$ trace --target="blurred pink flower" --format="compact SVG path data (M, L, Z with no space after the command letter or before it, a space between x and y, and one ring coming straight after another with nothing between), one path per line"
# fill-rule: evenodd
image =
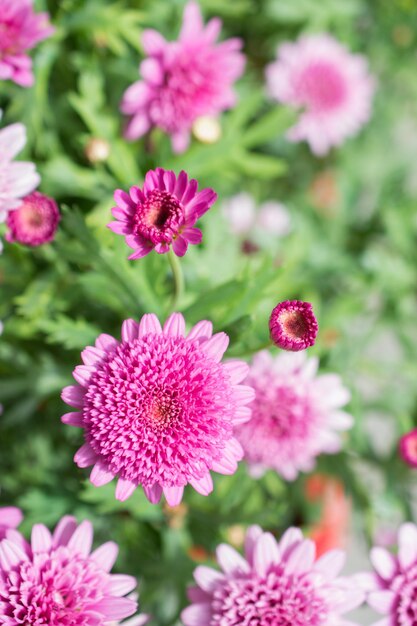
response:
M131 187L128 193L118 189L114 195L117 206L111 211L116 220L107 226L114 232L125 236L127 245L135 251L128 258L135 259L144 257L153 249L160 254L168 252L171 244L175 254L180 257L185 254L189 244L200 244L202 239L202 232L194 226L197 221L215 202L217 195L212 189L204 189L197 193L198 182L193 179L189 180L187 174L182 170L177 178L173 171L167 171L161 168L147 172L142 189L136 186Z
M15 507L0 507L0 539L4 538L8 529L14 529L22 522L23 516L21 510Z
M268 234L277 237L287 235L291 229L291 220L287 209L283 204L272 201L268 201L260 205L259 210L256 210L256 204L254 198L249 194L245 192L241 192L223 202L222 209L223 214L229 224L231 232L238 235L261 234L263 235Z
M266 626L340 626L344 625L357 626L352 622L344 620L343 615L361 604L365 595L352 579L338 577L345 561L345 553L340 550L329 551L317 561L314 542L304 538L299 528L289 528L278 543L270 532L263 532L259 526L252 526L247 531L245 545L245 559L230 545L222 544L217 549L217 560L222 572L203 565L196 568L194 575L197 586L189 589L189 598L192 604L183 611L181 617L185 626L212 626L216 624L223 626L249 625Z
M370 119L372 99L375 89L375 80L369 73L366 59L359 55L353 55L329 34L303 36L295 43L285 43L278 47L278 59L269 65L266 72L267 84L270 95L281 103L286 104L300 111L299 120L288 134L288 139L295 142L306 140L315 155L325 155L331 147L341 145L345 139L355 134Z
M220 362L230 340L225 333L212 334L212 323L202 320L186 335L183 315L175 313L168 318L162 329L157 316L145 314L139 323L129 319L123 323L121 343L109 335L100 335L94 347L87 347L82 353L83 365L75 367L73 375L78 384L64 388L62 399L77 410L62 416L62 422L84 429L85 444L77 451L74 460L80 468L94 465L90 479L95 486L102 486L117 476L116 498L123 501L130 497L138 486L142 485L148 499L154 503L158 502L163 492L170 506L175 506L181 501L185 484L190 483L201 495L208 495L213 488L210 470L224 474L233 474L244 452L234 435L235 426L250 419L251 412L245 405L254 399L253 388L238 383L249 373L247 364L240 361Z
M338 431L343 431L351 428L353 420L351 416L340 410L350 399L350 394L336 374L317 375L318 361L315 357L307 359L305 353L283 354L273 357L265 350L255 355L245 383L253 387L256 395L250 407L252 411L252 418L248 424L240 426L237 431L237 437L244 449L245 459L249 465L252 475L259 477L268 469L273 469L286 480L294 480L300 471L309 472L314 468L316 457L322 453L337 453L341 447L341 439Z
M49 17L47 13L34 14L32 0L0 0L0 79L9 79L22 86L27 87L31 86L34 81L32 70L32 61L26 52L34 47L39 42L48 37L55 31L49 22Z
M212 19L205 28L197 2L189 2L185 8L182 28L178 41L167 42L159 32L152 30L145 30L142 36L142 42L147 58L141 63L140 70L142 79L129 87L125 93L121 106L122 113L132 116L125 133L127 139L132 140L139 138L153 127L158 127L171 136L174 152L183 152L188 146L191 128L195 120L201 116L218 116L223 110L233 107L236 99L233 89L233 85L243 72L245 61L241 51L242 43L240 39L230 39L220 43L216 43L221 27L221 21L217 18Z
M318 324L313 311L312 305L308 302L294 300L280 302L272 311L269 321L269 326L271 338L274 344L281 349L295 352L303 350L314 345L318 331Z
M93 530L90 521L84 521L78 527L74 518L68 516L61 519L52 535L43 524L33 526L30 544L16 531L0 542L0 623L10 626L20 624L46 624L51 625L66 624L74 626L99 626L131 616L137 609L137 602L124 596L137 585L135 578L126 575L109 573L117 557L118 549L116 544L110 541L92 552Z
M58 207L55 201L47 196L35 191L23 198L21 205L16 209L9 212L7 219L7 225L9 230L6 234L6 240L10 242L18 242L24 245L31 246L39 246L52 241L54 238L60 218Z
M402 436L400 440L399 447L400 454L403 460L410 466L417 469L417 429L413 429L408 433Z

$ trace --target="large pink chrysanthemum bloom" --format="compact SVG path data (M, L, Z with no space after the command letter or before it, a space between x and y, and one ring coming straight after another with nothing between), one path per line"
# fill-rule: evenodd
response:
M169 317L162 328L156 315L145 314L139 323L129 319L123 323L121 343L105 333L99 336L94 347L88 347L82 353L83 365L76 367L73 374L78 385L66 387L62 394L63 400L77 410L63 416L62 422L84 429L85 443L74 456L78 467L94 466L89 480L96 486L104 485L117 476L116 499L128 499L138 486L142 485L148 499L155 504L163 493L171 507L181 502L184 486L189 482L200 494L209 495L213 487L210 470L224 474L233 474L244 452L234 435L234 426L250 419L251 412L245 405L253 400L254 394L252 387L239 384L248 374L248 365L240 361L220 362L230 340L225 333L212 334L212 323L201 321L186 335L183 315L175 313Z
M171 136L174 152L181 152L188 147L192 123L201 116L218 116L223 110L233 107L236 99L233 89L233 85L243 72L245 60L241 51L242 43L240 39L230 39L219 44L216 43L221 27L221 21L215 17L204 27L200 10L197 2L189 2L185 7L183 23L178 42L167 42L160 33L153 30L145 30L141 39L147 58L140 65L141 80L130 86L125 93L121 107L122 112L132 117L125 132L126 139L133 140L138 138L154 127L158 127Z
M132 576L110 573L117 556L118 549L116 544L110 541L91 552L93 533L92 524L87 520L78 525L73 517L67 516L60 521L52 535L44 525L38 524L32 528L31 542L27 543L18 531L8 531L7 538L0 541L0 624L7 626L47 624L51 626L99 626L121 620L134 614L138 605L133 599L125 597L138 584ZM137 622L135 617L134 625L144 623L142 619Z
M366 59L359 55L354 55L328 34L303 36L296 43L285 43L278 47L278 59L269 65L266 72L268 90L271 96L280 102L300 110L299 121L289 130L288 139L295 142L306 140L315 155L325 155L331 147L341 145L345 139L357 133L370 117L372 100L376 83L369 73Z
M263 532L259 526L253 526L248 529L245 544L245 559L229 545L223 544L217 548L217 560L221 568L221 572L206 566L197 567L194 574L197 586L189 590L189 598L192 604L183 611L181 617L185 626L308 626L356 626L352 622L344 620L343 614L359 606L365 595L350 578L337 577L345 562L345 553L340 550L330 551L315 561L315 543L308 539L304 539L300 530L296 528L288 529L279 542L269 532Z
M59 210L55 200L45 195L35 191L23 198L22 202L18 208L9 212L7 219L8 232L5 237L8 242L18 242L24 245L35 247L51 242L54 239L60 218Z
M197 191L198 184L195 179L189 179L183 170L177 177L173 171L167 171L161 168L147 172L142 189L136 186L131 187L128 194L122 190L117 190L114 195L117 206L111 210L117 221L107 225L114 232L125 236L126 244L135 251L127 258L136 259L144 257L153 249L160 254L168 252L171 245L176 256L183 256L186 252L189 244L199 244L202 240L202 231L194 226L198 219L210 208L217 198L217 194L210 188Z
M307 359L304 352L279 355L273 358L266 350L255 355L246 383L255 389L256 396L251 405L252 418L249 424L240 426L236 433L245 453L245 458L254 476L260 477L266 469L273 469L287 480L294 480L300 471L309 472L314 468L316 457L322 453L337 453L341 447L341 440L339 432L350 428L353 420L351 416L339 409L349 401L350 395L337 374L317 375L318 362L316 358Z
M398 534L398 554L396 555L381 547L374 547L371 552L371 561L375 570L375 574L363 576L364 587L368 590L367 602L375 611L386 616L375 622L372 626L415 626L417 621L417 527L414 523L405 523L400 528Z
M9 79L22 86L27 87L33 85L32 61L26 52L34 47L37 43L51 35L54 31L49 22L49 17L47 13L34 14L32 0L0 0L0 79Z
M7 530L11 529L15 529L22 522L23 516L21 510L15 507L0 507L0 539L4 538Z

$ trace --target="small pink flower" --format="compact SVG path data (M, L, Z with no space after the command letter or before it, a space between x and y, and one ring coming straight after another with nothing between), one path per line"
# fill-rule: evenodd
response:
M283 353L274 358L266 350L255 355L248 378L244 382L255 389L255 399L250 406L252 410L252 418L248 424L244 424L239 427L236 434L244 450L246 460L253 476L259 477L268 469L273 469L287 480L294 480L300 471L309 472L314 468L316 457L322 453L337 453L341 447L340 431L348 430L352 425L353 421L351 416L340 410L350 400L350 394L336 374L317 375L318 361L315 357L308 359L305 353Z
M32 69L32 62L26 52L34 47L37 43L51 35L54 31L49 22L49 17L47 13L34 14L31 0L0 0L0 80L9 79L24 87L32 86L34 79Z
M180 503L185 485L189 482L201 495L208 495L213 488L210 470L224 474L233 474L244 452L234 435L234 426L250 419L251 412L245 405L254 399L253 388L238 383L249 373L247 364L240 361L220 362L229 342L225 333L212 334L212 323L202 320L185 336L185 321L181 314L171 314L162 328L156 316L148 313L139 322L127 320L123 323L121 342L106 334L99 336L94 347L87 347L82 353L83 365L76 367L73 375L78 384L64 388L62 399L77 410L61 417L63 422L84 429L85 444L77 451L74 459L79 467L94 466L89 479L96 486L104 485L117 476L116 498L123 501L130 497L138 486L142 485L148 499L154 503L158 502L163 492L170 507Z
M345 552L333 549L317 560L314 542L304 538L299 528L289 528L278 543L270 532L263 532L259 526L252 526L247 531L245 545L245 558L229 545L225 544L218 546L216 554L222 572L203 565L196 568L194 575L197 586L189 589L189 598L192 604L183 611L181 617L185 626L329 626L357 625L352 622L345 621L343 615L361 604L365 595L350 578L338 578L345 561Z
M176 256L183 256L186 252L189 244L200 244L202 239L202 232L194 226L197 221L215 202L217 195L212 189L204 189L197 192L198 183L193 178L189 180L187 174L183 171L177 176L171 171L158 168L147 173L142 189L136 186L130 188L129 193L117 189L114 195L117 206L111 211L116 220L107 226L114 232L125 236L126 242L134 251L128 259L137 259L145 256L153 249L160 254L168 252L171 245Z
M318 331L318 325L311 304L307 302L297 301L285 301L278 304L272 311L269 322L269 327L272 341L278 347L285 350L296 352L307 348L314 345Z
M183 25L178 41L167 42L159 32L152 30L143 31L142 44L147 57L140 66L141 80L130 86L124 94L121 110L131 118L125 134L127 139L132 140L139 138L154 127L158 127L171 136L174 152L183 152L188 146L191 128L195 120L202 116L217 116L224 110L233 107L236 99L233 89L233 85L243 72L245 61L243 55L240 51L242 44L240 39L230 39L221 43L216 43L221 29L221 21L215 17L204 27L200 10L197 2L190 2L185 6Z
M410 466L417 469L417 429L413 429L408 433L402 436L400 440L399 446L400 454L403 460Z
M23 516L21 510L15 507L0 507L0 540L4 538L8 529L15 529L22 522Z
M121 574L109 574L117 557L118 549L116 544L110 541L92 552L93 530L90 521L84 521L78 527L75 518L68 516L61 519L52 535L43 524L33 526L30 544L16 531L8 534L7 538L0 541L0 624L7 626L36 624L84 626L99 626L131 616L137 610L137 602L125 597L137 584L133 577Z
M35 247L53 241L60 218L58 207L56 203L52 198L35 191L24 198L21 205L15 210L9 212L7 219L7 225L9 230L6 234L6 240L10 242L18 242L25 245Z
M315 155L325 155L331 147L341 145L346 138L356 134L359 130L370 118L372 100L375 89L375 81L369 73L366 59L359 55L353 55L329 34L303 36L296 43L285 43L278 47L278 59L268 66L266 76L270 95L278 101L301 111L298 123L287 133L290 140L296 142L306 140Z
M376 611L386 617L373 623L373 626L414 626L417 622L417 608L416 604L417 590L417 526L413 523L405 523L400 528L398 534L398 554L396 555L382 547L373 547L370 557L375 571L375 574L359 575L364 587L368 592L367 603Z

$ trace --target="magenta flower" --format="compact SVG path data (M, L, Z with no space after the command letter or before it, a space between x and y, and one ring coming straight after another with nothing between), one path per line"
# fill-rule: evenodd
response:
M189 598L192 604L183 611L181 617L185 626L344 626L356 624L344 620L343 614L359 606L363 600L364 594L349 578L337 578L345 560L345 553L340 550L331 550L317 560L314 541L303 538L301 531L295 527L287 530L279 542L269 533L255 525L247 530L245 545L245 559L229 545L223 544L217 548L217 561L222 571L218 571L206 566L197 567L194 574L197 586L189 590Z
M51 198L38 192L34 192L23 198L21 205L15 210L9 212L7 219L7 225L9 230L6 234L6 240L10 242L18 242L25 245L34 247L53 241L60 218L60 214L56 202Z
M219 44L216 43L221 27L221 21L215 17L204 27L199 7L196 2L190 2L185 6L183 25L178 41L168 43L158 31L148 30L143 32L142 43L147 57L140 66L141 80L130 86L125 93L121 107L122 112L132 117L124 134L128 140L137 139L154 127L158 127L171 136L174 152L183 152L188 146L192 124L199 116L218 116L223 110L233 107L235 103L233 85L243 72L245 61L241 51L242 43L240 39L230 39Z
M314 345L318 331L318 325L311 304L307 302L297 301L285 301L278 304L272 311L269 322L269 327L272 341L278 347L285 350L296 352L307 348Z
M340 410L349 401L350 395L336 374L317 375L318 360L314 358L307 359L305 353L283 354L273 357L266 350L255 355L246 383L255 389L255 400L251 403L252 418L249 424L240 426L237 431L237 437L245 451L245 458L254 476L259 477L270 467L287 480L294 480L300 471L309 472L314 468L316 457L322 453L334 453L340 451L341 443L339 432L351 428L353 420L351 416Z
M365 578L368 591L367 603L374 609L385 617L375 622L372 626L414 626L417 622L417 607L416 603L417 591L417 526L413 523L405 523L400 528L398 534L398 555L394 555L382 547L374 547L371 552L371 561L376 573Z
M400 454L403 460L410 466L417 469L417 429L413 429L408 433L402 436L400 440L399 447Z
M147 172L142 189L135 186L130 188L129 193L117 189L114 195L117 206L111 211L116 220L107 226L114 232L125 236L126 242L134 251L128 258L137 259L147 255L153 249L160 254L168 252L171 245L176 255L183 256L186 252L189 244L200 244L202 239L202 232L194 226L198 219L210 208L217 198L217 194L211 189L204 189L197 193L198 182L193 179L189 180L187 174L183 171L177 176L171 171L159 168Z
M118 547L111 541L91 552L93 533L92 524L86 520L78 526L74 518L68 516L61 519L52 535L43 524L33 526L30 545L16 530L8 534L7 538L0 541L0 623L9 626L47 624L51 626L65 625L78 626L99 626L131 616L137 610L137 603L132 599L123 597L136 586L136 580L131 576L109 573L117 557Z
M0 0L0 80L9 79L24 87L30 87L33 83L32 62L26 52L34 47L37 43L51 35L54 31L49 22L49 17L47 13L34 14L31 0Z
M0 507L0 540L4 538L8 529L15 529L22 522L23 516L21 510L15 507Z
M275 99L300 111L299 121L289 130L288 139L295 142L306 140L315 155L325 155L332 146L339 146L349 137L356 134L370 117L372 100L375 89L375 80L370 76L366 59L359 55L353 55L329 34L303 36L296 43L285 43L278 47L278 59L268 66L266 74L269 93Z
M233 474L244 452L234 436L234 426L250 418L251 412L245 405L253 400L254 389L238 383L248 374L248 364L239 361L221 362L229 340L225 333L212 334L212 323L202 320L186 335L183 315L175 313L168 318L162 329L157 317L152 314L144 315L139 323L129 319L123 323L121 343L109 335L100 335L94 347L88 347L82 353L83 365L76 367L73 374L78 385L66 387L62 394L63 400L78 410L62 416L62 422L84 429L85 444L78 450L74 460L80 468L94 465L90 479L95 486L107 484L117 475L116 499L128 499L138 486L142 485L148 499L155 504L163 493L172 507L181 501L185 484L190 483L200 494L207 495L213 488L210 470L225 474Z

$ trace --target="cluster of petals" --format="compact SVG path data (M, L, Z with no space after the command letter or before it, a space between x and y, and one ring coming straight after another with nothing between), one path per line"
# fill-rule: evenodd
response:
M276 60L268 66L266 74L269 95L278 101L300 111L299 119L289 132L288 139L295 142L306 140L315 155L325 155L332 146L339 146L349 137L355 134L370 118L372 101L375 88L375 81L369 73L368 66L365 58L351 53L329 34L304 35L294 43L286 42L278 48Z
M5 537L0 542L0 624L6 626L47 625L54 626L97 626L117 622L133 615L137 609L137 602L129 597L124 597L136 587L136 578L121 574L109 574L118 554L118 546L110 540L92 552L93 530L90 521L85 521L78 525L73 517L65 516L58 524L53 534L42 524L37 524L33 527L29 544L18 531L8 530ZM143 615L124 622L124 626L141 626L147 620Z
M344 620L344 614L360 605L365 595L352 579L338 576L345 562L345 553L340 550L330 551L316 560L314 541L304 538L298 528L289 528L278 543L270 532L263 532L259 526L252 526L247 531L245 543L245 558L227 544L220 545L215 553L222 572L206 566L198 566L193 574L197 585L189 590L189 599L193 603L182 612L182 620L185 626L278 626L355 626L352 622Z
M122 112L131 117L125 133L127 139L132 140L139 138L155 126L171 136L172 145L175 152L182 152L188 147L191 128L195 120L203 116L217 116L224 110L234 106L236 98L233 89L233 84L242 74L245 62L241 49L242 43L240 39L234 38L216 44L221 28L221 20L214 18L204 25L198 4L192 1L186 4L181 32L177 41L167 42L159 32L152 30L143 31L142 44L147 57L140 65L141 80L136 82L127 89L124 95L121 107Z
M183 256L186 252L189 244L199 244L202 240L202 231L195 227L195 223L215 202L217 195L211 188L198 191L198 182L194 179L189 179L186 173L182 170L177 177L174 172L158 168L147 172L142 189L136 186L131 187L128 194L122 190L117 190L114 195L117 206L112 209L112 213L116 220L107 225L114 233L124 235L127 245L135 251L128 258L135 259L144 257L153 249L160 254L168 252L171 246L176 256Z
M309 472L314 468L316 457L322 453L337 453L341 447L340 431L348 430L353 424L352 417L340 409L350 400L350 395L337 374L317 374L318 366L318 359L314 357L308 359L304 352L280 354L274 358L268 351L261 351L254 356L249 375L245 383L255 389L255 399L250 406L252 410L252 417L250 423L241 425L237 431L237 436L245 452L245 460L249 465L252 476L259 477L268 469L273 469L286 480L294 480L300 472Z
M270 335L273 342L276 346L282 349L295 352L314 346L318 332L318 324L311 303L296 300L290 301L279 302L270 315L269 323Z
M10 529L16 529L22 521L23 517L21 510L15 507L0 507L0 540L6 536L6 531Z
M212 334L212 323L202 320L186 334L184 317L174 312L162 327L155 314L145 314L138 323L130 319L122 323L121 342L106 334L99 335L94 347L88 347L81 353L84 365L76 366L73 375L78 384L64 388L62 399L76 409L62 417L63 422L83 429L85 442L75 455L75 461L80 468L94 465L89 480L97 486L108 483L117 475L116 499L126 500L141 484L148 499L154 503L158 502L163 492L169 505L174 506L181 501L185 485L189 484L201 494L208 495L213 488L210 470L224 474L233 474L244 453L234 434L235 426L250 419L251 413L247 406L254 398L253 388L239 383L248 375L248 365L240 361L221 362L229 340L225 333Z
M60 218L60 214L56 202L51 198L36 191L24 197L18 208L9 212L7 219L8 232L6 234L6 240L10 242L17 242L29 246L40 246L53 240L57 229Z
M47 13L34 13L32 0L0 0L0 80L9 79L24 87L30 87L33 83L32 61L26 52L31 49L39 42L50 36L55 31L49 22L49 17Z

